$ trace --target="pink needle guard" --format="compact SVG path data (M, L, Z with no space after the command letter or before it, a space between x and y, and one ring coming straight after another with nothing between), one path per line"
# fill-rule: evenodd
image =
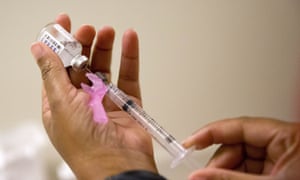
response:
M84 91L89 94L91 98L90 99L89 106L92 108L93 112L93 118L96 123L99 123L104 124L108 122L108 118L105 110L102 103L103 98L107 91L107 89L105 85L102 80L92 73L86 73L87 78L92 82L92 86L89 86L83 83L81 83L81 86Z

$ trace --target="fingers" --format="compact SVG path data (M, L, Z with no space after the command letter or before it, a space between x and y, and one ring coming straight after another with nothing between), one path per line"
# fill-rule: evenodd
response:
M135 97L139 99L141 99L140 87L139 82L139 50L138 37L135 31L131 30L127 30L124 34L122 42L122 48L121 63L119 73L118 83L118 87L124 91L125 93Z
M75 34L74 36L81 44L83 49L82 50L82 55L84 55L89 58L91 50L94 38L96 33L94 27L89 25L82 25ZM79 88L81 83L89 84L87 83L89 82L85 75L86 72L84 71L75 71L71 68L68 68L69 75L72 83L73 83L75 87Z
M216 168L220 168L233 169L240 165L243 160L243 156L244 156L243 152L243 148L242 146L238 144L239 145L223 145L216 151L211 159L208 164L207 167Z
M91 49L96 32L94 27L90 25L82 25L79 29L75 34L74 36L81 44L83 48L82 51L82 55L86 55L84 56L88 57L90 56Z
M71 21L68 15L66 14L59 14L56 18L55 22L61 25L65 29L69 32L71 31Z
M108 27L103 27L98 33L96 42L94 50L92 57L91 68L92 71L99 71L103 73L106 73L109 77L111 72L110 65L111 67L111 61L112 51L115 34L114 30L110 27L106 26Z
M193 135L186 139L183 144L186 148L195 145L197 149L201 149L213 144L232 144L245 143L257 147L264 147L268 145L284 125L284 123L282 122L270 119L254 118L238 118L234 119L230 119L216 122L212 123L201 129Z
M129 95L131 95L141 100L141 96L139 82L139 59L138 38L136 33L132 30L128 30L124 34L122 42L122 52L118 83L119 88ZM91 66L90 67L92 71L99 71L106 74L110 80L111 72L111 61L112 51L115 34L113 28L107 26L101 29L98 33L94 50L92 56ZM80 28L75 34L75 38L83 45L83 54L88 57L90 56L91 49L93 41L95 35L95 31L93 27L86 25ZM76 87L80 87L80 83L84 82L87 83L87 79L84 77L85 72L74 72L70 67L68 70L71 81ZM56 18L56 22L62 25L66 29L70 31L71 26L71 22L69 17L65 14L61 14Z
M263 149L255 149L250 147L250 148L245 145L241 143L242 144L228 145L221 145L215 153L209 162L207 166L207 167L212 168L234 169L240 171L257 174L261 174L264 170L264 165L266 165L266 160L265 158L266 156Z
M207 168L205 169L199 170L193 173L189 176L189 180L271 180L272 178L273 177L261 176L255 175L242 173L234 171L226 170L211 168Z
M82 54L89 58L91 50L91 49L95 35L95 28L89 25L82 25L77 31L74 36L81 44L83 49L82 50ZM84 71L80 72L76 72L71 68L67 68L72 84L76 87L79 88L81 83L88 83L88 81L86 77L85 78L85 73ZM68 15L64 14L59 14L56 19L56 23L60 24L62 26L69 32L70 32L71 26L71 21Z
M68 93L68 92L72 86L70 83L68 76L62 63L58 56L49 48L47 47L43 44L39 42L35 43L31 46L31 51L36 60L41 72L44 85L50 104L56 104L56 102L59 102L62 97L66 97Z

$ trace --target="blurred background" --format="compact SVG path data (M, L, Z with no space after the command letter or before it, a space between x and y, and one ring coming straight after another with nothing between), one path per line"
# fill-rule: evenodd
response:
M240 116L266 116L293 122L299 118L297 110L300 94L299 88L300 76L300 0L241 0L213 0L209 1L195 0L187 0L145 1L137 0L115 1L88 0L80 1L37 0L12 0L0 2L0 16L1 24L0 35L2 42L0 46L2 60L0 106L0 180L29 179L73 179L45 135L41 122L41 81L39 71L30 53L30 46L43 26L55 19L56 15L62 12L69 14L72 20L72 33L82 24L93 24L97 30L106 25L114 26L116 33L112 69L114 73L113 80L116 80L119 65L120 49L122 34L127 28L132 28L138 32L140 41L140 52L141 66L140 73L144 106L147 112L180 141L184 139L207 123L224 118ZM154 149L160 173L170 179L185 179L189 171L182 167L169 169L170 157L157 144ZM216 147L212 147L197 153L196 158L203 167Z

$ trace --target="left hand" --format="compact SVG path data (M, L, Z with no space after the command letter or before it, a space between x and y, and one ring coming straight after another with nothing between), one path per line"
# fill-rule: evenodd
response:
M93 121L93 113L91 109L88 105L90 96L82 90L78 88L81 82L87 82L84 72L78 73L69 68L67 72L58 56L42 43L34 43L31 48L33 54L41 71L43 82L43 102L42 113L44 126L52 143L63 158L69 165L76 175L78 179L103 179L108 176L129 170L138 169L142 169L157 172L154 160L152 143L151 138L147 132L129 116L118 108L109 100L105 99L104 104L109 120L107 124L98 124ZM88 25L84 25L75 33L75 37L83 46L83 54L91 59L90 67L92 71L99 71L106 74L110 77L110 72L111 56L114 38L114 30L110 27L105 27L99 31L96 38L94 28ZM141 97L139 80L138 76L139 70L138 38L136 33L132 30L127 30L123 36L121 62L118 83L118 87L126 93L139 104L141 104ZM71 22L67 15L59 15L55 21L69 31ZM96 42L92 53L92 45L94 38Z

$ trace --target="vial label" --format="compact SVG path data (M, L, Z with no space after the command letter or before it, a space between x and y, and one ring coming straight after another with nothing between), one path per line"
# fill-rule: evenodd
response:
M54 38L51 34L46 31L42 34L42 35L40 39L41 43L42 42L50 48L57 54L60 54L64 49L64 45L62 44Z

